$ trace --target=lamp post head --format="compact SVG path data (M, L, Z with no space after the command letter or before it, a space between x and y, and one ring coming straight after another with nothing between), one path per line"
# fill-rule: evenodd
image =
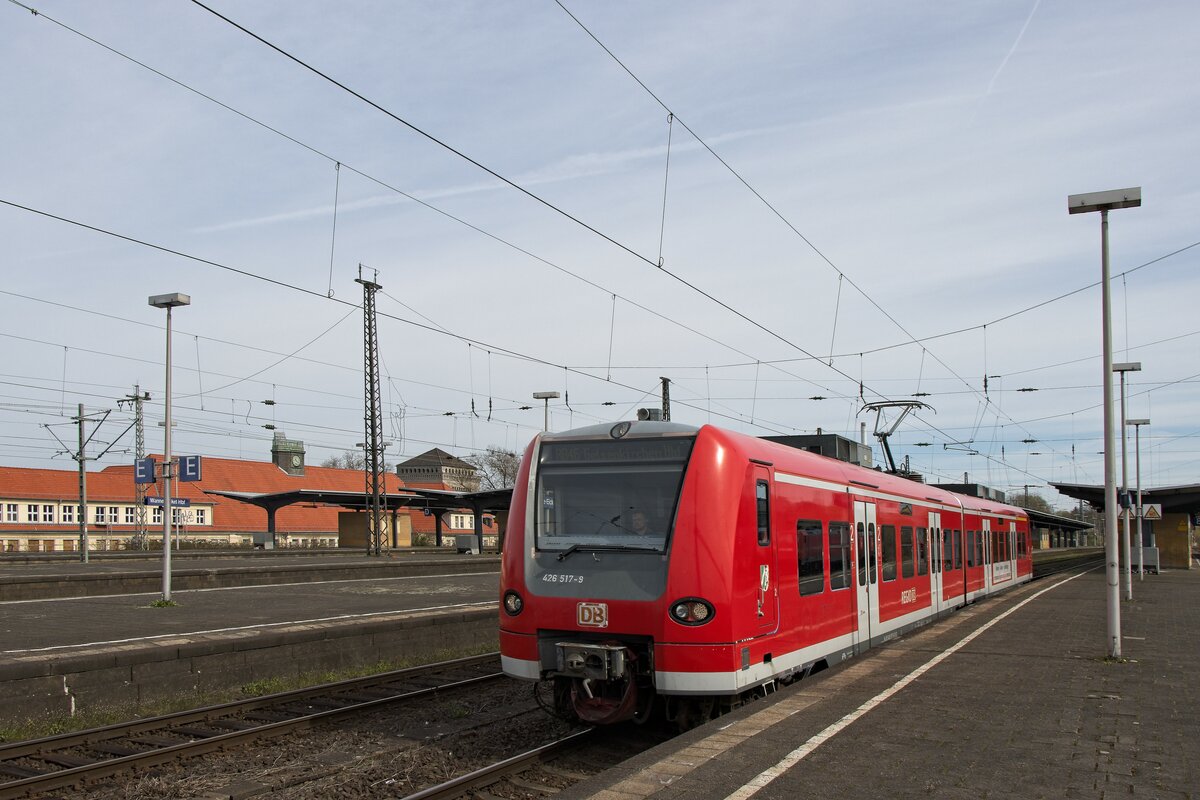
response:
M1141 187L1129 187L1131 188L1072 195L1068 196L1068 209L1070 214L1084 213L1114 209L1141 207Z
M1142 370L1141 362L1121 362L1112 364L1112 371L1120 373L1138 371Z
M148 301L149 305L159 308L169 308L190 305L191 301L190 295L179 293L166 294L150 296Z
M1147 419L1127 419L1126 422L1127 426L1132 426L1136 427L1150 424L1150 419L1146 418Z
M560 393L557 391L545 391L543 392L537 392L533 393L533 398L545 400L560 398Z

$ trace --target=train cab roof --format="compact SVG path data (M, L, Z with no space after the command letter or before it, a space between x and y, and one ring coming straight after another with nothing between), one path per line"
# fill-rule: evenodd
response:
M632 420L613 423L602 423L555 433L544 433L541 440L549 442L556 441L589 440L605 438L613 439L694 436L700 429L695 426L663 421L646 421Z

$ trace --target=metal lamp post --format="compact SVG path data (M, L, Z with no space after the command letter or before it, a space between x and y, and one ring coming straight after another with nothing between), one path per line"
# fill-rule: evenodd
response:
M1137 514L1137 529L1139 580L1144 580L1144 551L1142 497L1140 477L1140 427L1151 423L1146 417L1141 419L1128 419L1125 425L1135 427L1135 465L1137 498L1136 502Z
M1126 403L1125 376L1127 372L1141 371L1141 362L1114 363L1112 370L1120 375L1121 480L1122 512L1122 552L1124 565L1122 573L1126 600L1132 600L1130 516L1127 465Z
M1136 207L1141 205L1141 187L1073 195L1068 197L1069 214L1101 212L1103 385L1105 500L1106 593L1108 656L1114 658L1121 658L1120 605L1116 511L1115 466L1113 432L1111 315L1109 275L1108 228L1108 212L1113 209Z
M162 597L163 602L171 602L171 547L170 536L173 511L171 503L171 480L173 475L171 442L172 430L171 410L172 406L172 364L171 333L172 311L174 307L190 305L191 301L190 296L182 293L167 294L151 296L148 301L150 306L166 309L165 402L163 472L163 564Z
M545 403L544 418L544 431L548 431L548 403L550 399L556 399L560 397L560 393L556 391L533 392L533 399L542 399Z

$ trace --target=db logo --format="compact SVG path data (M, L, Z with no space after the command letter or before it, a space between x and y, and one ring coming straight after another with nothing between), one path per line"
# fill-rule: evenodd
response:
M577 621L580 626L604 628L608 627L608 612L607 605L603 603L592 603L580 602L577 607Z

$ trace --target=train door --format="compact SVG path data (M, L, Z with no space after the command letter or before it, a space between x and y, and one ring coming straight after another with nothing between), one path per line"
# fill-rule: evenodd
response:
M992 579L993 585L1010 581L1016 573L1014 560L1015 558L1014 549L1016 533L1016 522L1008 522L1008 530L998 530L993 532L994 541L993 550Z
M876 505L855 500L855 537L857 601L857 624L854 634L855 651L861 651L870 647L872 631L879 627L879 597L876 534Z
M757 574L752 578L756 584L757 626L760 633L775 631L778 623L778 601L776 559L776 537L772 528L770 472L766 467L756 464L754 468L754 482L757 540L754 557L750 562Z
M941 611L943 596L941 514L937 512L930 512L928 516L928 534L930 538L930 558L929 571L931 586L931 610L935 614Z
M985 593L990 593L994 582L992 563L994 562L993 543L993 533L991 529L991 520L985 517L981 520L982 532L983 552L978 554L979 563L983 565L984 581L983 589Z

